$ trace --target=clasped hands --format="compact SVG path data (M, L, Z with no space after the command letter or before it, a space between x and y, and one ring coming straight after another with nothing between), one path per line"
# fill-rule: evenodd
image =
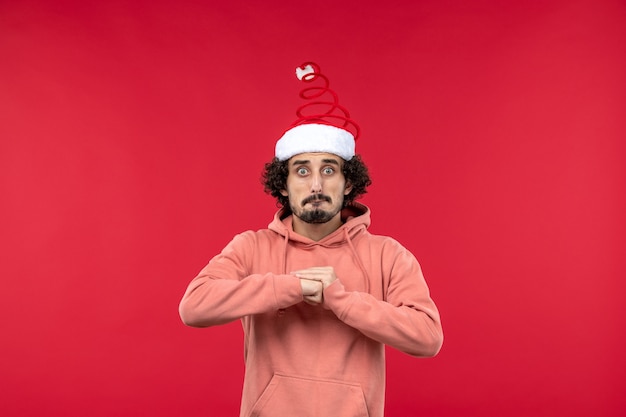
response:
M299 278L303 294L304 301L311 305L320 305L323 301L323 290L329 285L337 279L333 267L327 266L322 267L313 267L292 272L292 274Z

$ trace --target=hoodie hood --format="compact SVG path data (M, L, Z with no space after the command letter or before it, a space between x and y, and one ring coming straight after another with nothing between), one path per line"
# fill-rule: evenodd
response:
M315 241L298 234L293 231L293 216L290 210L285 208L280 209L275 215L272 221L268 226L269 229L285 237L291 241L308 245L334 246L345 243L347 239L353 239L360 233L367 229L371 222L369 208L362 204L353 202L342 209L341 216L344 224L335 231L319 241Z
M338 247L346 244L350 249L359 267L363 274L365 291L369 293L369 279L367 271L354 246L353 240L357 239L359 235L365 233L371 222L369 208L362 204L353 202L342 209L341 216L344 223L336 230L319 241L315 241L299 234L293 231L293 215L288 209L284 208L280 209L275 215L273 220L268 226L269 229L284 237L282 252L282 273L287 275L287 249L289 244L297 245L303 248L316 246L331 247Z

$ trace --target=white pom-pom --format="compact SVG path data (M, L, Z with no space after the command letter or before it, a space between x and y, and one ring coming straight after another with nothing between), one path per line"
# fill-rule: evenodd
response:
M308 64L302 68L298 67L296 69L296 75L298 79L302 81L303 78L310 74L314 73L315 71L314 67L312 65Z

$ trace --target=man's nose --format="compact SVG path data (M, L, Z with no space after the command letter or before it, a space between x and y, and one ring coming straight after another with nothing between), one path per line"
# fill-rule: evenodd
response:
M322 180L321 175L317 174L313 174L311 178L311 194L317 194L322 192Z

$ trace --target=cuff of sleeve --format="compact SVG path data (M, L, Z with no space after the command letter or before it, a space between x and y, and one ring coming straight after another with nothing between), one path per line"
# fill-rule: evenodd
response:
M338 279L333 282L324 289L324 305L332 311L333 311L338 318L342 319L342 317L345 313L350 305L351 293L346 291L344 286Z
M274 286L274 293L277 309L281 309L289 307L303 300L302 289L299 279L292 275L275 275L273 280Z

